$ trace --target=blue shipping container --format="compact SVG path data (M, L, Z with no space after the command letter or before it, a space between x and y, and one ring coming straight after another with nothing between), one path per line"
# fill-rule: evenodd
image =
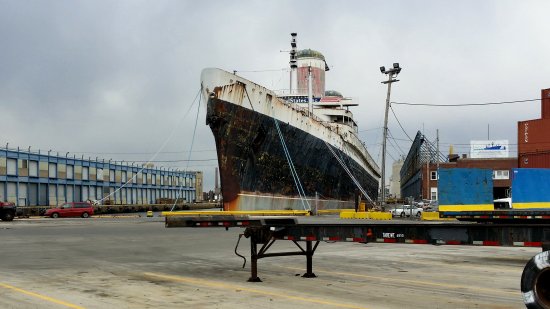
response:
M493 197L493 187L492 170L488 169L462 168L439 168L439 175L438 185L439 197L439 211L481 211L494 210Z
M550 208L550 169L534 168L519 168L513 169L512 176L512 198L513 208L518 209Z

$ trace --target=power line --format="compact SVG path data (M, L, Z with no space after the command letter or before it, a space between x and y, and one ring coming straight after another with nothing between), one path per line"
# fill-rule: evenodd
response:
M391 156L389 157L391 158L395 161L397 161L391 154L390 152L387 152L387 155Z
M390 108L392 112L392 113L394 116L400 127L405 134L409 139L412 143L413 140L407 133L400 122L393 109L391 105L390 104Z
M362 130L357 131L360 133L363 132L378 130L383 129L383 127L375 127L377 128L373 128Z
M402 152L400 153L404 155L405 153L398 144L395 140L389 129L388 132L390 136L391 139L394 140L395 145L399 148L399 151Z
M511 104L528 102L539 101L543 99L538 98L540 99L531 99L512 101L493 102L481 103L477 103L455 104L437 104L419 103L397 102L392 102L390 103L400 105L417 106L441 107L451 107L474 106L479 106L496 105Z

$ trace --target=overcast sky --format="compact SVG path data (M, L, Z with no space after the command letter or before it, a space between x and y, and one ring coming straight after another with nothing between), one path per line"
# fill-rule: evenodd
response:
M549 1L185 1L6 1L0 0L0 145L44 150L117 160L147 161L168 141L156 161L187 160L197 115L195 108L184 118L200 86L200 72L205 66L241 71L242 75L274 90L288 88L288 72L279 70L288 68L288 53L290 32L298 32L298 47L315 49L323 53L331 69L327 74L327 89L338 90L361 105L353 110L365 142L374 158L379 161L386 90L379 68L399 61L403 69L392 91L392 101L401 102L440 104L482 103L540 98L540 89L550 87ZM517 104L461 108L416 107L393 105L395 113L411 138L420 129L433 141L439 128L442 153L447 154L450 143L458 153L468 153L469 140L487 139L489 125L490 139L509 139L513 156L517 149L517 121L540 118L540 101ZM213 137L205 122L205 109L202 101L192 158L189 169L205 171L205 190L212 189L216 155ZM388 163L409 151L410 143L390 112L389 129L396 141L390 141ZM157 166L186 168L186 162L157 162Z

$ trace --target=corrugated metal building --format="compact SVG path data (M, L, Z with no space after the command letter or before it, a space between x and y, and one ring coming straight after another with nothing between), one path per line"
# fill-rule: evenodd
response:
M428 178L429 172L427 168L439 162L445 161L445 158L437 150L434 144L428 141L426 137L419 131L418 131L413 142L401 169L400 174L401 196L403 198L412 197L417 200L424 199L429 199L430 194L426 190L426 182Z
M550 168L550 89L543 89L541 92L541 119L537 119L518 122L518 164L520 168Z
M103 204L155 204L160 198L173 199L179 198L189 202L198 199L202 199L202 192L196 192L202 189L202 173L196 172L184 172L175 170L141 166L129 162L125 163L109 160L93 160L68 156L50 155L50 153L33 152L5 148L0 150L0 200L13 202L20 206L51 206L74 201L99 200L104 199Z

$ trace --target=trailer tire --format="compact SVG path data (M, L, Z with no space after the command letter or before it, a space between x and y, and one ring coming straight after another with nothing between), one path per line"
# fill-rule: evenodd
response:
M521 279L521 289L523 296L524 303L528 309L545 309L550 308L550 251L544 251L534 256L526 265L523 271Z

